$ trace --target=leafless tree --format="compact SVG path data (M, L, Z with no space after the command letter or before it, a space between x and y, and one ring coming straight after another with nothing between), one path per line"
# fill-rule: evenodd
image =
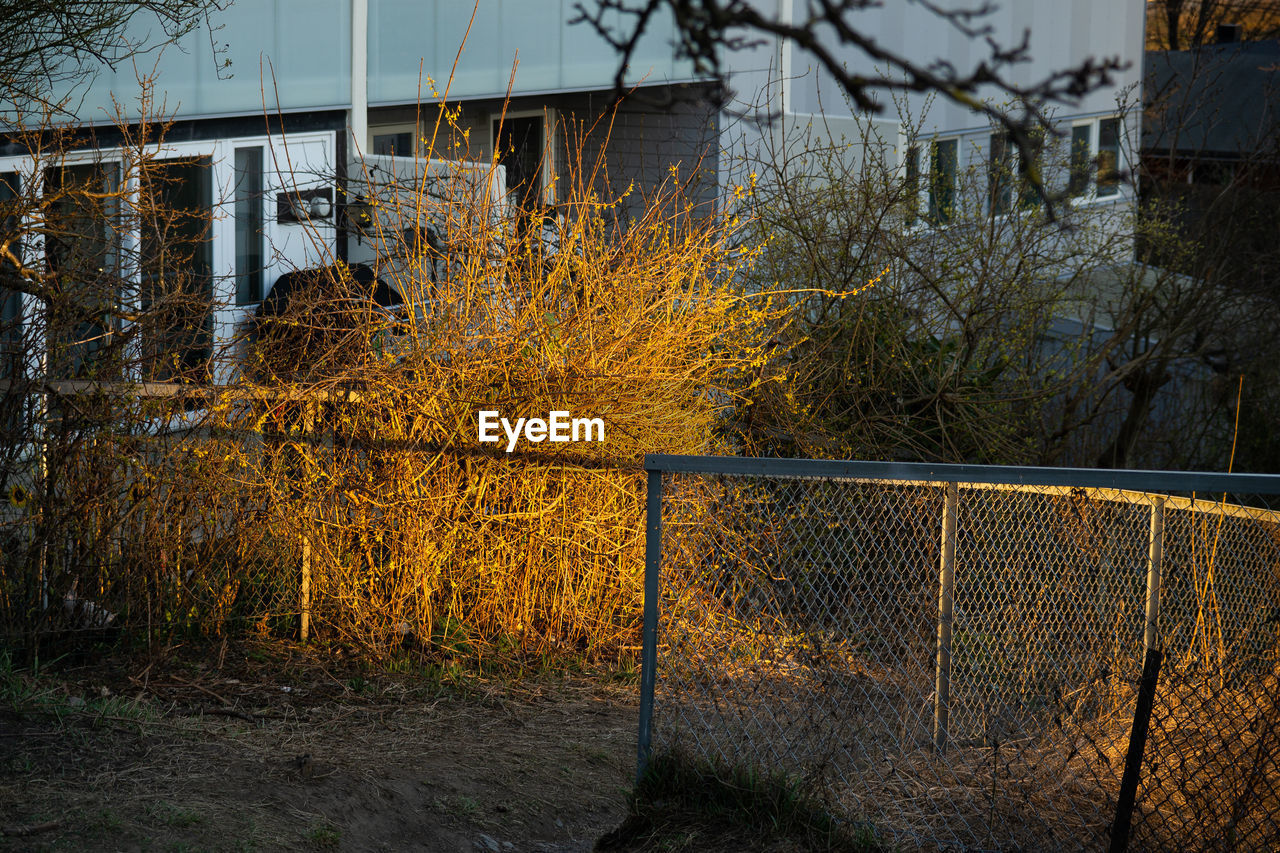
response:
M1147 5L1147 48L1151 50L1187 50L1218 41L1218 26L1228 24L1235 24L1241 27L1240 38L1247 40L1273 38L1280 34L1280 3L1275 0L1152 0Z
M1204 353L1204 362L1219 379L1228 410L1240 409L1234 464L1252 470L1276 470L1280 454L1272 429L1277 410L1274 312L1280 304L1276 283L1280 252L1273 235L1280 204L1280 122L1275 108L1277 89L1272 79L1278 53L1263 41L1280 31L1280 3L1263 0L1159 0L1150 4L1144 90L1144 130L1140 187L1145 210L1163 216L1174 239L1148 245L1154 263L1191 281L1201 282L1234 300L1249 300L1257 309L1242 317ZM1238 24L1240 30L1224 34L1217 32L1221 24Z
M35 110L39 107L49 107L58 89L83 80L103 64L111 66L174 41L202 24L209 25L209 13L226 6L229 0L0 0L0 119L9 119L15 109ZM149 17L155 21L159 34L131 35L130 25Z
M1064 204L1055 225L1013 167L995 172L985 158L968 161L944 213L935 212L931 188L894 168L890 147L869 122L855 144L801 139L789 147L767 136L753 165L761 177L744 200L765 249L749 274L755 288L786 291L794 309L779 335L790 345L784 370L760 375L734 426L739 447L764 454L1113 467L1225 467L1229 460L1240 375L1245 373L1238 466L1257 469L1268 464L1257 447L1245 450L1255 432L1250 415L1275 411L1260 372L1277 360L1255 329L1273 328L1276 305L1210 272L1229 260L1231 249L1225 240L1190 239L1178 229L1167 206ZM1068 182L1070 153L1060 141L1041 151L1041 167L1051 185ZM991 214L993 187L1008 186L1008 214Z
M970 67L960 67L943 57L916 57L889 49L858 23L858 14L883 5L877 0L817 0L801 4L794 18L763 13L752 0L596 0L575 3L576 22L591 25L619 53L616 87L622 93L625 72L645 32L655 20L667 15L673 16L682 52L702 71L723 79L722 52L747 48L767 38L787 39L818 62L859 110L878 114L886 106L882 96L905 92L932 92L982 114L1006 130L1023 158L1031 161L1044 131L1052 130L1051 105L1075 101L1087 93L1113 84L1111 74L1128 67L1121 57L1087 58L1072 67L1056 70L1029 82L1019 82L1012 69L1028 60L1029 34L1024 32L1017 44L1001 44L989 20L996 7L990 2L952 8L929 0L919 0L924 9L969 38L986 42L988 54ZM872 60L881 71L872 75L848 68L842 56L851 47ZM1033 187L1045 200L1058 201L1038 179ZM983 92L1001 92L1002 99L984 98ZM1012 102L1011 108L996 101Z

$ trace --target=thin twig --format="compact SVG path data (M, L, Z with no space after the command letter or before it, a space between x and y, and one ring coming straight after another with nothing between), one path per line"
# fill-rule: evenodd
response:
M14 837L26 837L54 830L58 828L61 824L61 820L52 820L42 823L22 826L18 825L8 826L4 827L2 831L5 836Z

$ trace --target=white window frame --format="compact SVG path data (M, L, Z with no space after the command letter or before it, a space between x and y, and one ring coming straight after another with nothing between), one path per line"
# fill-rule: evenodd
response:
M997 220L1020 212L1020 177L1022 162L1021 153L1008 132L998 127L992 129L986 136L983 148L984 159L983 172L985 179L985 204L987 216ZM996 212L992 167L997 139L1004 145L1003 159L1007 164L1010 173L1004 178L1010 183L1001 187L1001 191L1008 194L1008 203L1003 211Z
M235 209L235 149L261 146L263 151L263 290L265 295L278 275L298 265L328 264L335 260L338 237L335 220L302 228L297 225L278 227L273 205L278 192L332 185L336 167L334 131L311 131L293 134L226 137L169 143L148 150L158 160L208 157L211 164L211 226L210 230L213 303L212 332L214 383L230 382L236 367L235 361L219 357L257 307L253 304L236 306ZM137 178L125 174L126 149L117 148L73 150L53 161L39 163L42 168L112 162L120 163L125 183L124 216L137 204ZM136 292L141 275L135 264L141 235L135 222L121 232L122 282ZM31 156L16 155L0 158L0 172L17 172L24 191L31 186L38 195L44 193L43 178ZM34 323L35 301L23 293L19 307L24 327L33 330L32 354L42 360L46 342L38 336L39 323ZM326 173L314 175L299 171L308 165L295 161L297 148L306 145L320 145ZM44 249L38 233L23 249L43 264ZM135 304L120 305L124 314L137 310ZM39 371L39 363L25 365L29 371ZM122 321L121 330L128 329L128 321ZM124 377L136 381L137 374Z
M985 204L988 217L997 221L1012 215L1020 215L1037 210L1042 204L1038 195L1032 194L1034 201L1028 205L1026 192L1030 186L1026 181L1025 160L1021 151L1009 133L996 128L989 132L985 138L984 159L984 170L986 178ZM1005 158L1009 168L1009 185L1003 190L1010 195L1007 209L997 214L994 209L992 187L992 148L997 138L1003 138L1006 146ZM1044 173L1045 156L1052 144L1050 134L1046 132L1040 140L1039 155L1042 180L1045 180Z
M918 229L935 230L946 229L952 222L933 222L929 215L932 180L932 163L931 152L935 144L954 142L956 153L955 171L952 183L952 199L953 211L959 196L961 177L963 173L961 158L968 135L953 133L937 133L926 136L922 135L912 139L900 130L899 139L899 149L902 153L897 172L899 179L905 181L908 176L910 154L914 148L916 156L917 185L915 212L911 224L907 225L908 231L912 233Z
M60 157L39 163L24 154L0 158L0 173L18 173L21 190L43 198L45 191L44 170L57 167L71 167L110 163L118 164L124 192L121 215L128 218L130 208L136 207L137 181L127 179L123 152L119 149L87 149L67 152ZM34 376L43 371L47 355L47 343L36 317L37 301L25 293L19 296L19 313L24 328L29 330L32 356L39 360L24 367ZM138 234L135 228L120 231L120 279L137 290L138 271L129 259L136 257ZM28 256L27 263L43 268L47 260L38 222L27 216L23 226L32 229L31 238L23 247ZM119 306L121 315L132 313L137 306L127 304ZM132 324L123 317L120 321L120 332L127 330ZM137 379L135 375L127 375L125 379Z
M396 157L424 157L424 147L422 139L422 130L420 124L416 122L402 122L393 124L370 126L368 130L367 148L359 154L369 155L374 153L374 142L376 136L404 133L409 133L412 141L412 152L396 153Z
M1116 151L1115 172L1119 175L1127 170L1127 160L1124 149L1124 133L1125 127L1123 115L1107 115L1098 117L1094 123L1093 149L1095 164L1093 172L1094 197L1100 200L1110 200L1114 198L1120 198L1124 196L1124 185L1117 176L1114 191L1103 195L1099 193L1097 185L1098 177L1097 162L1101 156L1101 125L1103 121L1115 120L1116 124Z
M556 201L557 150L556 129L558 125L557 112L553 106L537 109L497 111L488 114L488 134L490 159L497 163L497 142L495 126L501 118L505 124L506 120L534 117L543 117L543 137L544 149L542 161L542 202L546 205L554 205Z
M950 226L960 193L960 181L962 173L961 156L964 149L963 143L966 138L962 135L934 134L926 139L922 145L918 139L919 173L921 181L918 220L926 227L934 229L944 229ZM955 169L952 176L951 189L952 213L945 222L935 222L930 215L930 205L933 182L933 161L932 154L935 145L950 143L955 143Z
M10 173L18 175L18 193L23 194L33 189L38 192L43 193L43 181L36 172L33 161L26 157L0 157L0 173ZM16 315L21 329L34 335L40 327L33 322L34 298L18 290ZM30 215L24 217L23 228L32 228L31 239L23 243L22 248L25 263L31 263L33 258L44 258L43 240ZM40 364L21 364L19 377L39 373ZM42 338L32 342L31 354L43 353L44 342Z
M1131 166L1124 143L1126 122L1126 115L1122 113L1113 113L1093 116L1088 118L1073 119L1070 124L1066 141L1068 148L1068 165L1067 182L1064 189L1070 184L1071 140L1076 128L1087 127L1089 144L1087 186L1079 194L1069 197L1070 203L1080 205L1107 204L1131 200L1131 194L1127 191L1125 182L1117 182L1115 191L1101 196L1098 192L1098 165L1101 121L1115 119L1118 124L1118 135L1116 172L1125 172Z
M259 304L269 288L267 277L270 253L267 237L267 225L271 211L268 203L270 195L268 177L270 146L258 140L241 141L233 138L229 143L230 179L224 191L227 195L224 201L224 210L229 210L228 215L231 221L230 238L231 263L228 273L232 280L230 304L238 309L252 308ZM258 237L258 247L263 265L259 290L259 300L240 303L239 298L238 281L235 210L236 211L238 187L236 183L236 156L239 151L257 149L260 153L262 173L259 177L262 209L259 214L260 230Z

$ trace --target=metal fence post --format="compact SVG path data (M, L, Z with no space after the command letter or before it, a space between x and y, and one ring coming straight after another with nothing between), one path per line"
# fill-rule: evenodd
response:
M639 723L637 777L638 784L648 764L651 750L651 729L653 709L657 647L658 599L660 588L661 546L662 532L662 471L649 470L647 478L645 565Z
M942 520L936 674L933 740L935 752L942 753L946 750L948 736L953 612L954 570L958 501L958 485L952 481L945 486L944 514Z
M1162 660L1162 653L1157 649L1148 649L1145 656L1142 678L1139 689L1133 722L1109 845L1109 853L1124 853L1127 849L1137 791Z
M1144 651L1148 653L1159 646L1158 626L1161 601L1161 578L1164 530L1165 496L1156 496L1151 506L1145 616Z

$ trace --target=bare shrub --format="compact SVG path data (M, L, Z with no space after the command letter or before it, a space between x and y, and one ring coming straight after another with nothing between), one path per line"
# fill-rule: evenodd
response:
M734 213L696 209L675 179L638 205L598 194L603 166L567 151L557 211L507 208L490 194L495 167L424 158L412 176L348 189L371 200L361 236L380 248L372 271L340 263L297 273L288 297L269 304L225 353L208 334L209 288L191 277L201 233L165 186L168 175L154 163L155 135L135 134L122 185L142 187L137 196L82 186L74 198L119 206L152 237L131 248L91 294L78 278L61 288L42 264L22 273L25 286L51 307L27 327L27 381L7 385L12 401L50 401L23 424L2 485L27 488L32 499L5 516L6 534L22 545L5 555L5 633L35 636L76 626L58 610L68 600L81 628L88 603L111 614L111 625L159 637L230 630L342 640L373 654L515 659L525 654L609 657L638 642L643 514L641 461L646 451L703 452L719 449L719 421L773 353L776 312L768 296L740 290L738 273L756 254L738 244ZM69 313L101 306L101 349L115 359L46 383L38 370L46 326L64 306ZM479 443L481 409L515 420L562 411L603 424L590 443ZM110 240L127 226L98 212L90 221ZM441 139L458 135L443 109Z

